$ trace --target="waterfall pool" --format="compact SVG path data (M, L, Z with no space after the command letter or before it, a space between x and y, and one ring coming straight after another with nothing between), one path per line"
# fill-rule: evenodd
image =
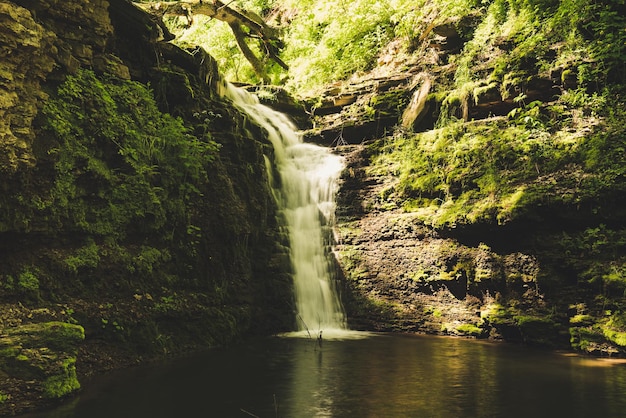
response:
M376 334L352 335L348 338L325 339L276 337L252 341L226 349L218 349L154 366L118 371L85 383L78 398L52 411L22 416L30 418L149 418L234 417L288 418L311 417L413 417L436 418L506 417L510 418L567 417L623 417L626 410L626 364L615 361L589 358L537 350L526 347L446 337Z

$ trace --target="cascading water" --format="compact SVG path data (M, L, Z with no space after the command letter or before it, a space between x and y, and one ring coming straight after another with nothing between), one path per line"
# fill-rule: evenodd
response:
M292 265L294 274L294 285L299 329L308 333L314 332L321 337L321 330L334 332L346 329L345 314L332 280L330 265L327 255L324 234L325 228L332 224L335 208L335 197L338 180L343 164L341 157L333 154L326 148L303 142L295 127L285 115L261 104L256 96L225 82L223 95L231 99L233 103L248 115L259 125L266 129L275 151L275 162L280 178L273 190L279 209L283 212L289 232Z

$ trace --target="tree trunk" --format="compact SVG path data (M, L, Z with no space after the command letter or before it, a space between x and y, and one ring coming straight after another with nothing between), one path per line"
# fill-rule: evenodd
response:
M264 67L262 63L254 54L245 41L245 33L238 22L229 22L229 25L234 35L238 45L241 51L245 58L249 61L252 66L255 73L264 83L269 83L269 78L265 72Z

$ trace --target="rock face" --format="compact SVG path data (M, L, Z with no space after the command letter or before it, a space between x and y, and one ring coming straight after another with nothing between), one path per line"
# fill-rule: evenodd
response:
M507 62L503 58L520 52L515 39L498 38L485 49L478 45L480 60L468 61L463 48L481 18L473 15L429 28L420 36L419 57L390 69L384 79L377 73L327 91L315 109L317 125L307 133L310 140L333 145L347 160L338 200L336 246L338 269L345 279L344 296L352 328L418 332L512 341L610 356L626 356L626 320L623 293L626 288L624 210L620 200L624 190L624 111L614 115L614 106L599 107L595 116L587 103L572 105L568 98L582 91L553 58L555 45L547 49L543 70L530 56ZM457 76L461 62L475 78L458 83ZM624 85L607 87L616 91L611 100L620 101ZM374 110L382 95L385 112Z
M390 206L391 201L382 198L386 183L393 179L367 173L370 157L365 145L344 148L347 164L338 201L338 241L335 250L346 286L344 293L348 308L350 323L353 328L383 331L415 332L497 339L520 342L533 338L543 338L554 330L554 323L539 320L550 313L537 286L539 263L532 255L515 252L498 254L485 244L465 245L427 226L415 215ZM499 305L506 299L517 300L528 317L540 322L536 331L516 326L512 317L500 310ZM553 343L559 346L567 346L568 335L555 333Z
M19 0L0 2L0 263L0 416L16 413L77 391L81 377L145 359L227 343L245 333L265 333L290 328L292 299L289 259L268 182L264 156L274 152L264 133L218 94L220 78L215 61L202 49L186 51L166 42L170 37L159 24L127 0L53 1Z
M306 140L330 146L361 143L362 141L381 137L398 123L399 116L409 100L415 80L421 76L408 70L407 72L390 76L366 78L360 82L330 89L316 102L309 104L309 112L312 116L314 127L303 132Z
M33 120L37 113L37 106L47 97L40 88L41 82L45 80L53 68L55 61L51 54L55 52L54 42L56 37L54 33L46 29L35 21L30 11L14 4L3 2L0 6L0 172L4 175L9 175L24 167L32 166L34 162L32 144L35 136L32 127Z

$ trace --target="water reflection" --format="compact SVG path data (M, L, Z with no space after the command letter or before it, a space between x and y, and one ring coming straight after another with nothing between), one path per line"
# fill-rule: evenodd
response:
M321 417L525 417L623 417L626 410L626 365L536 351L521 347L445 338L377 335L362 339L324 340L321 345L315 339L297 338L276 338L248 344L229 350L219 350L153 368L143 368L112 375L87 385L80 399L57 410L31 417L69 418L128 417L242 417L257 416L262 418Z
M294 353L292 379L287 398L291 399L286 416L322 417L345 416L371 417L392 416L422 416L426 417L447 416L494 416L493 407L497 400L496 357L483 345L455 339L431 339L380 336L367 341L344 341L329 349L324 348L313 354L304 350Z

